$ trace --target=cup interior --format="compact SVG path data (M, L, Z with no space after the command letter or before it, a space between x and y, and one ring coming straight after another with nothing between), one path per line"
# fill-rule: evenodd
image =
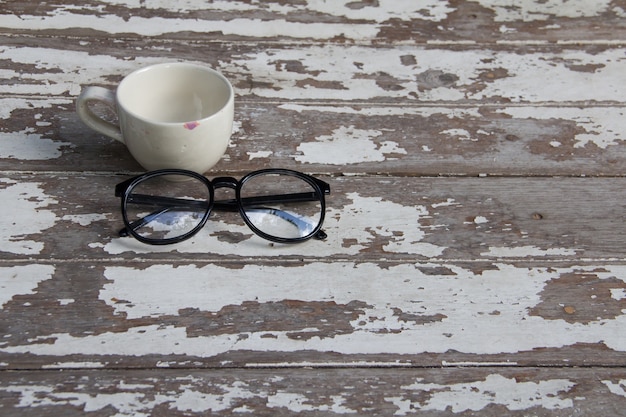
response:
M183 123L201 120L209 117L223 109L233 98L233 90L228 80L219 73L209 68L198 65L181 63L157 65L138 70L125 78L120 84L117 91L117 98L119 105L129 112L143 119L157 123Z

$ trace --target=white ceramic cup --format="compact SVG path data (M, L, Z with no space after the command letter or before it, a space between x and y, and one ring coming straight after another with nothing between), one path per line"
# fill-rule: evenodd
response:
M145 67L130 74L121 81L116 92L98 86L89 86L84 88L77 100L76 107L78 115L87 126L126 145L133 157L147 170L167 168L187 169L202 174L215 165L224 154L229 144L234 116L234 91L229 81L219 72L204 66L188 63L167 63ZM94 102L100 102L111 107L117 114L118 124L107 121L93 112Z

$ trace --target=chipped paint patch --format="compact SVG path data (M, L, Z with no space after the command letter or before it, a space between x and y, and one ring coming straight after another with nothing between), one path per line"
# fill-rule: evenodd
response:
M391 402L399 408L394 415L402 416L420 411L444 411L451 410L454 414L472 411L480 411L489 406L500 405L511 411L525 410L538 407L549 410L561 410L573 407L573 401L569 398L561 398L562 394L568 393L576 386L574 382L562 379L557 379L535 382L522 382L496 374L492 374L482 381L476 381L446 385L433 383L426 383L420 378L414 384L401 388L408 390L421 393L419 402L405 397L387 397L387 401Z
M90 225L94 222L102 220L106 220L109 216L107 214L97 213L90 214L65 215L61 219L61 220L73 222L85 227Z
M49 265L31 264L33 265L24 265L9 267L0 267L0 309L16 295L33 294L35 289L42 282L51 279L55 271L55 266Z
M63 106L72 104L72 100L61 98L31 99L12 97L6 97L4 98L0 98L0 118L5 120L10 119L13 111L20 109L47 109L56 106ZM0 49L0 54L4 53L2 49Z
M626 398L626 379L622 379L617 382L615 382L607 380L602 381L602 382L609 390L612 394L624 397Z
M294 156L298 162L307 163L318 163L338 165L353 164L365 162L384 162L389 154L406 154L408 153L395 142L385 141L377 145L373 139L380 136L384 133L378 130L370 130L358 129L353 126L345 127L343 126L333 131L332 135L316 137L316 142L304 142L296 148L303 154Z
M57 391L54 386L18 385L11 387L0 388L6 392L19 393L20 400L16 407L35 407L68 406L78 407L82 411L86 413L96 412L109 407L117 411L116 416L141 417L150 417L152 407L159 403L154 400L148 400L145 393L136 393L123 390L112 393L98 393L94 395L72 391Z
M257 151L255 152L247 152L248 157L249 155L249 160L251 160L259 158L266 158L270 157L273 153L273 151Z
M213 413L220 412L230 409L233 404L244 399L254 398L257 396L248 391L248 386L243 382L236 382L232 385L219 384L217 387L221 393L213 394L190 389L183 392L170 403L169 408L184 412L199 413L205 413L209 412Z
M23 160L49 160L61 157L63 148L71 147L75 146L67 142L59 142L45 138L39 134L31 133L28 130L20 132L10 132L6 133L0 132L0 158Z
M482 216L476 216L473 222L476 224L485 224L489 222L489 221L486 217Z
M18 254L36 254L41 252L44 246L44 242L26 239L28 235L41 233L55 224L58 218L51 210L45 210L49 205L58 203L54 199L46 195L38 183L20 182L5 178L0 180L0 201L11 202L11 216L0 216L0 230L4 231L0 239L2 243L2 251Z
M449 129L445 130L440 132L440 133L449 137L449 138L456 139L462 141L468 141L473 140L471 135L470 132L464 129Z
M626 289L620 288L618 289L611 289L611 297L616 300L622 300L626 299Z
M267 399L267 406L271 408L277 408L286 409L292 412L331 412L337 414L355 414L359 411L345 407L344 403L345 399L339 395L332 395L328 397L330 404L318 404L318 405L311 403L310 398L303 394L280 391L273 394L269 395Z

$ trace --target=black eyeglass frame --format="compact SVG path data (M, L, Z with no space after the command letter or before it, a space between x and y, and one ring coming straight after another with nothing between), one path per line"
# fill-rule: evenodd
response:
M278 243L298 243L314 238L322 240L328 236L322 229L325 216L326 206L324 196L330 194L330 185L323 181L310 175L288 169L269 168L250 172L239 180L233 177L217 177L211 180L204 176L193 171L178 169L164 169L152 171L129 179L115 186L115 196L121 198L121 205L122 215L125 227L118 232L120 237L132 236L143 243L155 245L175 244L190 238L200 231L205 225L213 210L222 211L238 211L246 224L255 234L267 240ZM151 239L143 236L135 231L142 225L136 220L129 220L126 207L132 198L132 191L138 184L155 177L169 175L186 176L200 181L207 187L209 194L208 207L204 201L197 201L204 206L205 214L198 224L190 231L182 235L165 239ZM248 203L251 201L257 203L319 201L320 205L320 218L318 224L311 232L304 236L293 238L287 238L271 235L257 228L249 219L245 213L244 200ZM312 187L313 192L267 196L241 198L241 190L245 183L256 176L270 174L293 176L306 182ZM235 190L235 199L218 201L214 200L215 192L219 188L230 188ZM156 196L141 196L149 204L153 201L170 198ZM194 200L186 203L195 203Z

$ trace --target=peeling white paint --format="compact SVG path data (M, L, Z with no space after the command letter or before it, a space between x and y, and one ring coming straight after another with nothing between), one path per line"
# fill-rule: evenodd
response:
M20 109L47 109L56 106L65 107L63 106L71 105L72 101L65 98L47 98L43 99L33 98L5 97L0 99L0 119L7 120L11 118L14 111ZM3 50L0 46L0 54Z
M367 116L390 116L413 115L424 117L428 117L436 115L442 115L450 119L455 118L461 118L482 117L478 108L470 108L460 107L460 108L415 106L406 106L380 107L376 105L368 106L362 105L355 107L336 105L326 106L315 104L304 104L286 103L278 105L278 108L293 111L298 113L311 112L346 114L351 114Z
M256 80L268 82L268 87L255 87L253 92L259 96L286 99L362 100L389 97L406 100L410 103L416 100L429 101L483 100L495 97L506 98L514 102L587 101L622 101L621 86L621 75L625 70L626 58L620 49L609 49L592 55L578 50L565 50L556 55L543 52L520 54L511 52L480 50L466 50L424 49L418 46L401 45L391 49L372 49L365 46L326 45L319 47L259 51L222 65L225 71L236 74L242 68L255 74ZM451 86L434 85L428 89L419 89L423 83L416 75L437 72L452 74L459 79ZM507 70L507 76L482 84L480 89L475 88L476 83L489 68ZM388 90L377 84L375 74L384 73L393 78L399 88ZM305 71L276 70L277 62L298 61ZM415 66L398 65L401 56L412 55L420 58ZM571 69L572 65L594 65L598 68L591 73ZM572 85L591 85L595 88L571 88ZM489 67L485 68L485 61L489 61ZM543 83L536 83L539 76ZM314 75L315 83L309 83ZM355 62L361 63L358 69Z
M117 416L148 417L151 415L151 410L152 406L157 405L156 401L147 399L148 396L142 393L126 392L104 393L98 393L94 395L72 391L62 392L55 392L54 387L38 386L17 386L6 389L9 392L17 392L21 393L20 402L17 407L43 407L69 405L79 408L86 413L99 411L107 407L111 407L117 411Z
M249 160L257 159L258 158L266 158L270 157L273 153L273 151L257 151L255 152L247 152L248 156L249 156Z
M570 120L574 122L578 128L585 133L575 133L575 148L582 148L588 145L593 145L605 150L608 146L623 144L626 140L626 133L623 122L626 118L625 110L621 107L614 108L608 107L588 107L582 108L573 107L567 108L553 108L549 107L543 108L538 112L536 108L526 107L512 107L504 109L498 112L517 118L536 119L544 120L557 119ZM619 101L624 101L623 96ZM550 143L555 146L554 142Z
M281 391L275 393L268 396L267 401L267 406L271 408L283 408L293 412L332 412L336 414L356 414L357 411L346 407L344 404L345 399L340 395L329 396L330 404L313 404L306 395Z
M66 361L64 362L59 362L42 365L42 369L93 369L104 368L105 364L97 361L81 362Z
M153 36L185 30L204 32L209 26L212 31L220 31L224 34L234 34L254 36L261 38L271 36L309 37L319 39L343 35L352 39L371 38L376 36L380 24L393 20L421 20L439 22L449 17L456 9L447 1L430 0L418 2L407 0L380 0L375 5L363 4L360 8L349 7L351 0L329 2L321 0L309 0L306 5L307 12L350 19L350 24L316 24L300 25L298 32L284 20L277 23L275 19L265 22L252 19L230 19L206 21L195 19L167 19L168 25L163 25L162 19L144 18L117 19L116 23L102 26L100 19L110 23L118 17L106 14L105 4L125 6L130 10L138 8L155 10L159 9L177 13L180 17L192 11L249 12L261 10L283 15L295 14L303 11L302 5L286 3L252 3L240 1L216 1L209 3L197 1L170 2L162 0L148 2L107 0L95 6L83 5L79 7L68 5L58 8L47 16L3 15L0 21L1 26L16 29L37 29L94 28L110 33L134 33ZM592 17L610 10L616 13L624 12L617 6L609 9L610 1L604 0L590 3L583 0L513 1L479 0L479 4L495 12L495 21L502 22L545 20L552 16L569 18ZM367 29L366 24L356 24L364 20L371 28Z
M385 141L377 145L374 140L384 133L379 130L370 130L358 129L353 126L347 127L343 126L334 130L332 135L316 137L316 142L304 142L296 148L303 154L294 156L296 160L303 163L319 163L335 165L342 165L366 162L382 162L387 159L387 155L396 154L407 154L406 150L402 148L395 142Z
M460 203L456 202L454 199L450 198L449 198L445 201L440 203L435 203L431 204L431 207L437 209L435 208L443 207L447 207L456 205L460 205Z
M59 7L45 16L13 15L0 15L0 26L7 28L36 30L78 28L88 28L112 34L123 33L133 33L145 36L158 36L183 31L192 31L203 33L207 31L220 32L224 35L250 36L259 39L278 36L286 36L296 38L331 39L341 36L350 39L375 38L380 29L380 24L391 19L439 21L446 18L448 14L455 10L445 2L430 0L417 3L409 0L380 0L375 7L366 5L360 8L349 8L350 0L328 2L320 0L311 0L306 6L310 13L318 13L353 20L348 23L306 23L289 21L278 18L268 20L239 18L235 19L205 20L184 17L184 13L189 11L248 12L259 10L266 10L283 16L303 11L300 4L278 3L260 3L255 4L239 1L191 2L179 2L157 1L137 4L132 2L106 1L94 6L84 5L78 8L70 5ZM162 9L178 13L179 18L142 17L131 14L129 18L108 14L102 3L116 4L134 8Z
M9 267L0 267L0 311L4 305L17 295L33 294L35 289L42 282L51 279L55 271L55 267L51 265L33 264L28 265L21 265Z
M233 35L260 38L272 38L278 36L284 36L295 38L330 39L342 36L351 39L374 38L378 32L377 27L371 24L313 23L294 22L283 19L276 19L268 20L239 18L224 20L218 20L206 21L193 18L173 18L132 16L125 18L115 15L107 15L106 19L93 14L72 13L66 10L56 9L53 13L44 17L37 16L0 14L0 27L12 29L43 30L58 30L70 28L87 28L111 34L131 33L149 37L159 36L186 31L204 33L208 30L212 32L220 32L224 35Z
M352 368L375 367L413 368L414 368L414 364L409 361L405 362L402 362L398 360L391 360L389 361L335 361L331 362L317 361L313 362L305 361L289 362L285 361L281 362L267 362L259 363L249 362L245 364L245 368L265 368L269 367L276 368L293 368L312 367L337 368Z
M619 48L603 50L593 54L577 50L563 50L558 55L545 52L526 53L480 50L427 49L413 45L400 45L393 48L374 48L358 45L329 45L290 49L269 47L261 51L235 56L230 60L220 62L218 70L230 75L232 83L249 85L248 74L254 74L255 83L252 93L260 97L277 98L288 100L364 100L388 97L407 100L407 102L475 100L506 98L513 102L598 101L622 101L622 75L626 69L626 58ZM45 86L48 95L78 94L81 85L110 83L110 76L123 75L143 66L164 61L160 58L136 56L132 60L69 50L60 55L58 50L26 47L0 47L0 58L23 64L34 65L43 71L26 75L9 70L0 70L0 76L7 78L21 77L22 83L0 85L0 93L15 95L41 94L41 84L53 77L56 83ZM416 76L435 71L454 75L458 80L452 85L420 89L421 82ZM476 90L476 82L486 70L486 60L491 68L501 68L508 71L508 76L495 79ZM381 72L393 78L398 88L386 89L376 82ZM405 55L419 56L419 62L413 66L397 65ZM304 71L291 71L278 65L284 61L297 61ZM591 65L598 66L594 72L572 70L571 65L583 66ZM571 88L572 85L593 85L595 88ZM111 21L100 19L108 25L115 26ZM539 73L543 82L537 83Z
M495 11L495 21L503 22L524 21L524 22L542 20L546 20L551 17L559 17L576 18L597 16L604 12L609 11L611 0L598 0L591 2L584 0L550 0L538 1L528 0L524 1L516 0L477 0L481 5Z
M26 74L16 72L10 69L0 69L0 76L8 79L19 78L21 83L11 83L0 86L0 93L11 95L41 95L43 90L47 96L62 96L66 94L77 96L80 92L83 86L97 84L106 85L110 83L110 77L117 75L124 76L141 67L164 62L162 58L135 56L130 60L103 55L91 54L87 52L65 50L61 53L55 49L24 47L0 47L0 59L10 60L16 64L34 65L39 71ZM112 24L105 19L100 19L108 25ZM0 21L7 16L0 14ZM50 83L49 79L54 79L55 83ZM45 90L41 89L45 84Z
M62 157L62 149L75 146L67 142L59 142L46 138L41 134L31 133L27 130L19 132L0 132L0 158L24 160L49 160Z
M349 8L347 4L353 4L353 0L342 0L330 2L323 0L309 0L307 3L307 9L335 16L344 17L349 19L360 20L362 19L382 23L394 19L406 21L418 20L439 21L447 18L448 14L454 11L447 1L429 0L425 0L418 2L410 0L378 0L375 6L366 4L361 8Z
M267 408L286 410L294 413L305 412L328 412L353 415L363 411L363 404L354 404L350 387L338 391L333 395L321 397L310 391L274 389L250 385L246 382L237 380L227 383L217 383L192 377L179 377L177 389L163 392L154 384L127 384L123 381L95 394L80 392L80 388L63 390L61 386L54 387L39 385L19 385L0 387L3 391L18 399L17 407L49 407L70 405L86 412L96 412L108 407L115 411L116 417L148 417L156 407L178 412L205 413L218 413L232 409L237 413L247 413L253 410L243 403L260 400ZM400 387L397 396L384 398L388 405L396 407L395 415L414 414L423 411L443 411L450 410L455 413L466 411L479 411L494 405L503 407L510 412L535 408L553 411L573 408L572 391L576 383L565 379L553 379L522 382L496 374L492 374L481 380L448 384L427 383L422 377L411 385Z
M462 129L448 129L446 130L440 132L440 133L449 137L449 138L456 139L462 141L472 141L472 137L468 130Z
M5 392L16 394L19 399L18 407L40 407L63 406L71 405L87 413L96 412L108 407L116 411L115 417L148 417L152 415L155 407L163 405L171 409L188 410L204 403L205 411L212 410L214 406L219 411L224 410L225 405L239 398L236 394L236 387L220 387L227 389L227 393L232 391L232 396L223 398L220 402L218 396L207 395L192 397L192 393L188 394L184 391L180 393L169 393L165 394L155 393L155 386L147 394L143 392L130 392L134 387L124 387L122 382L115 392L100 392L93 394L78 392L76 390L58 391L53 386L23 385L17 385L9 387L0 387ZM212 404L209 400L217 401ZM195 403L200 400L204 401Z
M422 393L422 398L426 393L426 399L418 401L404 397L391 397L385 399L400 408L395 414L403 416L409 414L426 411L444 411L451 410L454 414L470 411L480 411L490 405L500 405L511 411L525 410L537 407L549 410L560 410L574 407L572 398L561 398L561 395L569 392L575 387L575 383L569 380L557 379L535 382L521 382L495 374L491 374L483 381L474 381L467 383L460 383L447 385L423 382L421 378L411 385L402 388L411 391Z
M109 216L109 214L97 213L93 213L89 214L64 215L61 220L73 222L85 227L90 225L94 222L102 220L106 220Z
M624 397L626 398L626 379L622 379L617 382L615 382L608 380L603 380L602 382L609 390L612 394Z
M216 387L220 390L220 394L212 394L198 391L194 389L186 389L170 402L169 408L184 412L201 413L211 412L213 413L227 410L235 403L244 399L248 399L257 397L244 382L238 381L230 385L220 384Z
M493 362L471 361L466 361L456 362L442 361L441 365L445 367L493 367L514 366L518 366L517 362L510 361L502 362Z
M169 325L149 325L132 327L126 331L80 336L59 333L45 336L47 343L38 343L38 338L20 346L0 346L0 352L63 356L71 354L119 355L181 354L208 357L234 351L294 352L302 349L345 354L412 354L455 351L476 354L512 353L542 348L558 348L579 344L603 344L616 351L626 351L626 342L622 330L626 324L626 315L584 323L571 323L564 320L549 320L528 313L541 302L540 294L547 283L569 273L597 273L595 266L527 268L495 263L496 268L478 273L455 265L436 264L449 271L439 275L421 271L429 264L399 265L382 268L374 264L332 263L317 262L298 267L278 267L263 265L249 265L237 270L211 264L203 267L155 265L139 270L129 267L107 267L104 274L108 280L98 296L119 315L128 318L177 316L183 309L195 309L209 313L246 302L270 303L292 300L346 304L356 300L362 303L362 313L350 322L353 332L322 338L316 335L301 340L289 337L290 331L272 331L273 338L264 337L267 331L225 334L188 337L186 328ZM598 279L626 277L626 266L608 265ZM425 321L405 319L398 315L398 310L408 316L423 317Z
M517 257L521 258L530 257L557 256L572 256L576 255L577 251L576 249L564 248L554 248L542 249L535 246L521 246L517 247L511 246L513 247L489 247L489 251L481 253L482 256L500 258L513 258Z
M626 289L622 288L618 288L620 289L610 289L611 295L612 298L618 300L622 300L626 299Z
M30 182L24 182L18 183L12 179L0 178L0 201L10 202L12 207L11 216L0 216L0 228L3 232L0 238L2 251L18 254L36 254L41 252L44 246L43 242L27 239L28 235L41 233L55 224L58 218L53 212L44 208L52 204L57 204L56 200L45 194L38 183Z

